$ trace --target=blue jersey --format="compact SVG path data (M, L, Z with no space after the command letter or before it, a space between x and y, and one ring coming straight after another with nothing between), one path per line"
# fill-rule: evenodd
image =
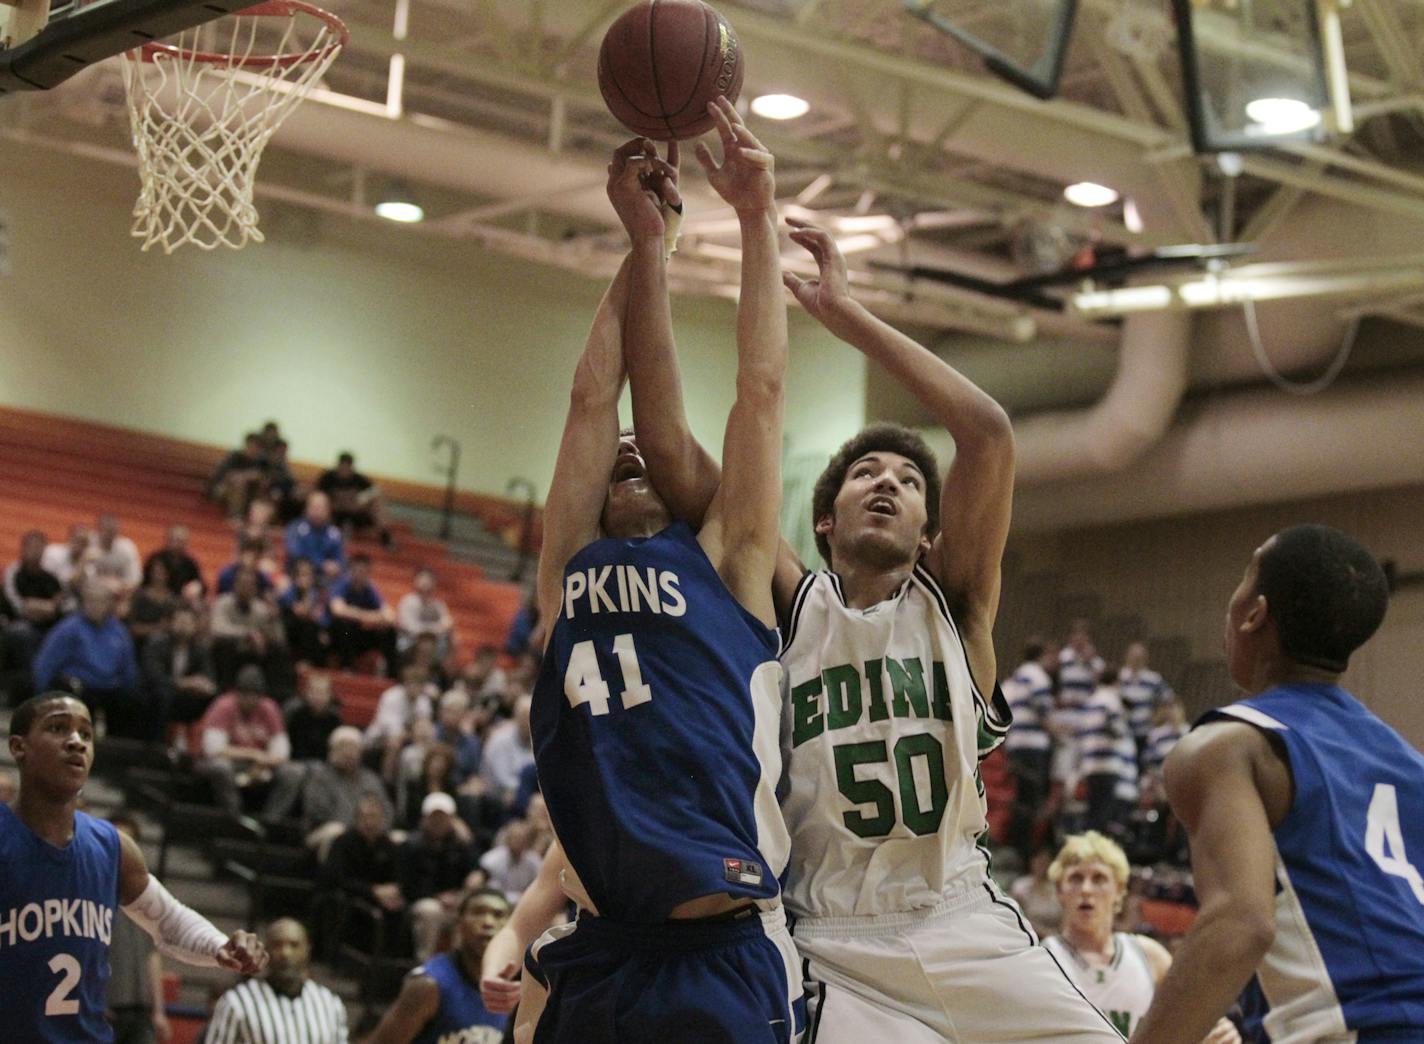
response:
M104 1017L109 976L109 947L118 897L120 843L114 826L76 811L73 840L60 849L37 837L6 804L0 806L0 1039L27 1042L111 1041L114 1035Z
M435 1015L414 1039L413 1044L499 1044L503 1041L508 1017L488 1012L481 1000L478 984L468 978L457 957L449 953L441 953L411 973L430 977L439 986L439 1006Z
M1239 719L1265 730L1284 746L1294 783L1292 806L1274 833L1277 851L1276 937L1243 1001L1249 1017L1265 1034L1256 1038L1282 1044L1359 1036L1358 1040L1424 1041L1424 757L1350 695L1334 685L1282 686L1208 714L1204 720Z
M760 900L775 898L790 846L774 793L780 774L781 672L777 633L745 610L729 592L687 525L677 522L650 538L597 540L577 552L566 566L562 600L534 693L531 721L539 777L557 835L600 915L620 921L659 922L686 900L721 892Z

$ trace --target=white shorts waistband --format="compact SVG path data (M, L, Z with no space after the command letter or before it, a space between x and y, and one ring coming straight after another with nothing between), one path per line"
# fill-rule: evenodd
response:
M944 892L940 901L932 906L910 910L871 915L827 917L793 917L792 936L803 938L849 937L894 934L943 918L967 907L995 901L999 893L992 883L981 878L956 882Z

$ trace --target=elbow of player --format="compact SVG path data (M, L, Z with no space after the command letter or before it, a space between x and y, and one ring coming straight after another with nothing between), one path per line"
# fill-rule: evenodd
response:
M1221 932L1219 958L1225 963L1239 962L1253 969L1270 949L1275 940L1276 926L1273 912L1253 907L1230 906L1221 908L1215 919L1221 924Z
M769 406L781 402L784 396L786 369L784 363L780 364L757 365L749 367L744 365L739 368L736 383L737 397L740 402L765 405Z
M1008 447L1011 451L1013 444L1013 430L1009 415L998 402L986 397L975 410L968 426L970 430L962 436L955 432L957 444L971 439L983 446Z

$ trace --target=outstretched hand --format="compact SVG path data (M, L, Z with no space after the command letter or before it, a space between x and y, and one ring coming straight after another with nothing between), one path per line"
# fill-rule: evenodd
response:
M669 143L667 160L660 159L654 142L646 138L635 138L616 149L608 168L607 194L632 241L663 238L668 230L664 215L666 209L680 209L682 201L678 187L680 153L677 141Z
M234 932L215 956L217 963L224 968L250 976L260 974L267 966L269 957L262 942L252 933L240 930Z
M511 961L495 976L483 976L480 982L480 992L482 1001L487 1010L494 1014L507 1014L513 1011L518 1004L521 986L516 977L519 968Z
M828 326L834 321L836 310L851 302L846 263L833 236L824 228L797 218L787 218L787 224L791 227L790 239L810 252L818 267L818 277L813 279L804 279L789 271L783 271L783 282L806 311L819 321Z
M700 140L695 147L696 156L712 186L724 200L739 213L752 213L769 210L775 206L774 158L746 126L732 104L720 95L708 104L708 112L714 119L722 150L721 162L715 159L710 148Z

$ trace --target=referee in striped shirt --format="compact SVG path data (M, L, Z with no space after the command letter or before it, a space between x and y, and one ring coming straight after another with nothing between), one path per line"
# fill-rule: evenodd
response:
M309 978L311 949L307 930L298 921L285 918L273 922L266 930L265 940L271 959L264 978L250 978L227 991L219 1000L203 1038L205 1044L348 1044L348 1029L345 1005L335 993Z

